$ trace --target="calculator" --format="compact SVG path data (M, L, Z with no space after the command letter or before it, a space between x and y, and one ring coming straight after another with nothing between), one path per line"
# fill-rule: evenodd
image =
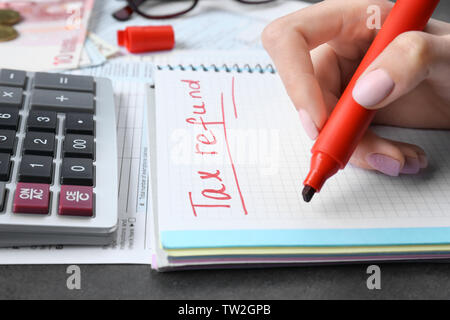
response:
M40 245L106 245L114 241L118 222L118 176L115 107L111 80L85 76L0 69L0 247Z

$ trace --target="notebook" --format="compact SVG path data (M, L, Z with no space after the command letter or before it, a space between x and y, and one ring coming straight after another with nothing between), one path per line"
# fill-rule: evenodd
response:
M349 165L329 181L312 203L304 203L301 194L303 180L309 168L311 141L303 131L297 112L288 97L275 69L268 60L223 64L223 58L217 57L221 62L214 64L209 57L206 63L161 63L155 74L154 142L156 152L152 160L157 167L153 172L155 200L157 204L157 228L161 248L172 257L196 257L198 263L205 262L197 257L260 255L268 258L283 254L331 256L335 254L349 255L368 254L407 254L447 252L450 239L450 151L446 144L450 137L450 133L445 131L403 129L387 127L373 128L380 134L386 137L421 145L429 155L430 167L418 175L412 176L389 177L373 171L363 170Z

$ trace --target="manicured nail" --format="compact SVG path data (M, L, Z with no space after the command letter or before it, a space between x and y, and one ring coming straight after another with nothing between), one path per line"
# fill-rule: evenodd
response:
M319 132L313 121L309 115L305 110L301 109L299 111L299 116L303 126L308 136L313 140L314 140L318 137L319 133Z
M373 168L387 175L392 176L398 176L400 172L401 167L401 163L397 160L388 156L381 154L369 154L366 158L367 163Z
M369 108L376 105L385 99L392 91L395 85L394 81L386 71L382 69L377 69L367 74L358 80L353 90L353 97L357 103L359 103L361 106Z
M415 158L406 156L405 159L405 163L403 167L400 172L400 173L405 174L417 174L420 170L420 163L418 158Z
M428 160L426 155L423 155L421 153L418 157L420 165L420 168L424 168L428 167Z

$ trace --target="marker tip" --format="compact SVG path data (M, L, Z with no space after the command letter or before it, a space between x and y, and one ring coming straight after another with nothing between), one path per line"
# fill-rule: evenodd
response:
M316 190L312 187L306 184L302 192L303 198L305 202L310 202L316 192Z

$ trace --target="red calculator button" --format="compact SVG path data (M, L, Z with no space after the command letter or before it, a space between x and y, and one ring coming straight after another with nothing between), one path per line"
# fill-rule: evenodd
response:
M48 214L49 210L50 189L50 185L46 184L20 183L18 183L16 189L13 208L14 213L46 214Z
M93 215L93 187L80 186L62 185L61 188L59 203L59 215L77 216L92 217Z

